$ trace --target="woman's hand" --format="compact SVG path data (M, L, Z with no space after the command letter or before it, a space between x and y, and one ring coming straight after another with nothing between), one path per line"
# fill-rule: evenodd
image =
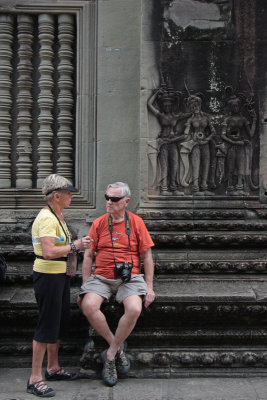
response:
M53 237L42 237L40 238L42 249L42 256L47 260L65 256L67 254L71 252L70 244L68 244L60 246L56 246L55 243L55 238ZM84 237L73 242L77 250L85 250L90 248L90 245L93 240L91 237L87 236Z

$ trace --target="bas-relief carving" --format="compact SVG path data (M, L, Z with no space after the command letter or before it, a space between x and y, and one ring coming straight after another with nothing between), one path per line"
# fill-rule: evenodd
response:
M161 129L154 144L157 156L156 162L150 159L155 178L150 187L159 190L160 195L178 195L191 194L195 196L214 196L218 187L220 194L231 195L247 195L258 190L258 186L253 181L254 172L252 163L254 143L251 141L255 134L257 116L251 99L246 99L244 95L239 97L233 93L226 101L229 113L212 115L202 111L202 94L193 94L183 98L183 110L176 110L178 99L182 98L181 93L176 92L171 88L164 85L155 91L148 100L148 108L157 118ZM213 122L216 121L216 130Z
M185 187L189 186L189 182L192 182L193 193L196 195L211 194L208 190L208 177L210 172L210 180L212 189L215 185L214 178L214 169L212 159L212 150L211 146L215 144L212 140L215 135L215 129L212 124L210 116L202 111L201 108L202 102L201 97L195 95L187 98L188 109L191 115L186 122L184 131L186 139L181 145L180 151L182 160L185 168L184 175L182 179L182 185ZM191 168L191 179L189 176L190 166Z
M244 194L248 192L248 189L256 190L259 188L252 182L252 164L253 148L251 139L252 139L255 133L256 123L256 114L253 105L249 105L248 113L252 122L250 123L248 119L242 114L241 107L241 99L234 95L233 95L228 99L229 110L229 114L224 120L221 133L222 145L222 150L225 154L227 169L227 191L230 195L233 192ZM236 174L237 180L235 186L233 178ZM218 149L220 148L218 144Z
M232 39L227 51L236 52L240 50L248 28L241 32L244 22L241 17L236 19L235 33L229 16L231 12L231 3L211 5L190 0L190 4L182 0L162 1L158 8L162 15L160 44L158 52L156 52L159 81L158 88L153 90L148 99L148 109L157 119L159 127L158 133L154 128L147 143L149 191L151 195L174 196L241 196L258 195L259 170L258 165L259 153L258 149L259 141L257 127L257 110L254 102L253 87L255 76L248 75L247 56L243 59L240 51L238 60L235 65L224 66L220 48L225 39ZM200 13L207 15L204 26L201 18L192 18ZM251 46L250 62L255 66L255 55ZM244 87L243 92L235 93L231 86ZM249 41L255 40L255 30L252 30L254 36ZM226 77L230 66L229 82ZM187 64L186 57L192 59ZM189 91L184 79L188 81ZM202 89L193 90L191 86ZM240 6L235 6L238 13ZM235 80L239 74L241 79Z
M179 161L179 153L177 144L185 139L185 135L181 135L177 134L177 122L191 115L188 112L187 114L181 113L175 113L174 107L179 97L179 94L165 88L160 88L152 95L148 102L148 106L151 112L158 118L161 128L160 132L157 139L157 175L155 185L159 185L161 194L166 195L172 194L179 195L183 195L183 192L178 190L178 185L177 178L180 174ZM157 101L157 105L153 104Z

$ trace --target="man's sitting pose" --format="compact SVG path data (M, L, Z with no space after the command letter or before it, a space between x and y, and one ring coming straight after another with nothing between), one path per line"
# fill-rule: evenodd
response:
M142 301L144 297L144 306L148 307L155 299L155 294L153 290L153 282L154 268L151 248L154 244L142 219L136 215L126 210L130 200L131 193L128 184L118 182L108 185L105 196L107 213L95 220L90 228L89 235L93 240L89 249L85 250L82 270L83 282L78 303L92 327L105 339L110 347L101 353L103 364L102 376L105 383L110 386L114 386L118 382L117 374L126 374L130 369L130 361L125 352L125 341L132 331L142 310ZM115 334L111 332L104 315L100 309L102 303L110 298L113 293L116 297L116 301L124 305L124 313L119 321ZM140 262L140 254L143 259L145 279L141 273ZM93 258L96 252L94 274L92 275Z

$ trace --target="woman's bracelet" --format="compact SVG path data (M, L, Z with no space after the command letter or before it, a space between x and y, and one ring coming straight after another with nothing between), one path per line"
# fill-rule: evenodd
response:
M74 243L72 242L70 242L70 244L71 252L76 253L77 253L77 249Z

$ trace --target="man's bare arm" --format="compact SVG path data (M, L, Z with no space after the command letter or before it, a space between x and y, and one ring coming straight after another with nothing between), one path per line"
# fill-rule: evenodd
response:
M86 249L84 253L84 256L82 266L82 282L85 283L89 276L90 278L92 271L92 269L94 253L91 249Z
M145 279L147 286L148 289L144 305L146 308L153 302L155 298L155 294L153 288L154 269L154 265L153 261L151 248L148 248L142 255L144 265Z

